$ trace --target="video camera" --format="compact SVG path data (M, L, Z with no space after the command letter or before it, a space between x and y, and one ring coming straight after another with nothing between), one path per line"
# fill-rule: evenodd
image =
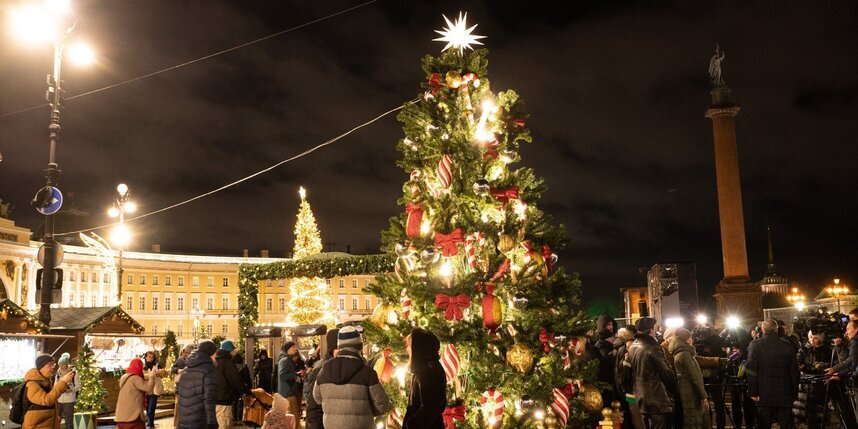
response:
M798 335L802 341L807 341L809 331L814 334L824 334L827 340L831 340L835 338L842 338L845 332L846 325L849 321L848 316L838 312L828 313L825 307L819 307L818 309L812 310L806 309L794 317L793 332Z

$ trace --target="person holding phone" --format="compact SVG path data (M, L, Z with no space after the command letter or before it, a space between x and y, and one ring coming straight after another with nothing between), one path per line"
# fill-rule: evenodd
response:
M64 422L66 429L73 429L73 422L74 408L76 401L77 393L80 389L81 384L78 376L74 370L70 365L70 353L63 353L57 362L58 368L56 375L56 381L60 380L69 373L75 373L69 382L65 391L60 397L58 401L61 416Z

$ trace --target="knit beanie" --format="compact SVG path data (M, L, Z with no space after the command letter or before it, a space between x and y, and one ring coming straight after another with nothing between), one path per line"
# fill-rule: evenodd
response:
M58 361L58 365L68 365L70 362L70 354L66 352L62 354Z
M230 340L223 340L220 345L220 349L225 351L228 352L232 352L235 348L235 347L234 343Z
M288 354L289 349L290 349L297 344L296 343L292 341L288 341L284 343L281 348L282 353L284 353Z
M37 370L41 370L43 367L49 363L54 361L54 359L51 355L45 354L41 354L36 358L35 362L35 366Z
M204 340L199 342L197 349L198 352L204 354L209 357L215 354L217 350L217 348L213 342L209 340Z
M363 349L363 343L360 332L354 326L345 326L339 330L337 337L338 348L340 349L348 347L356 349Z
M687 342L692 336L691 332L689 330L680 327L675 330L675 336L676 340L683 343L687 343Z

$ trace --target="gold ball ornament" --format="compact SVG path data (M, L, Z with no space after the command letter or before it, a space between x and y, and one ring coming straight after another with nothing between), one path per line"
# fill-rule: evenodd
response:
M558 422L557 418L552 414L554 413L547 413L544 420L545 425L547 429L555 429L559 426L557 426Z
M613 415L613 411L610 408L606 407L601 410L602 417L603 415L603 420L612 420Z
M533 352L527 345L520 343L516 343L506 352L506 360L509 365L521 373L527 373L533 368Z
M499 251L504 254L510 252L515 246L515 242L514 238L510 235L506 234L503 234L499 237L497 246Z
M451 70L446 73L446 83L449 88L458 88L462 83L462 79L460 73L457 71Z
M598 389L591 385L586 385L581 388L580 394L586 411L591 414L599 412L602 409L603 403L602 395Z
M395 311L391 307L381 303L375 307L370 317L370 321L377 326L381 327L385 327L389 323L396 323L390 315L390 313Z

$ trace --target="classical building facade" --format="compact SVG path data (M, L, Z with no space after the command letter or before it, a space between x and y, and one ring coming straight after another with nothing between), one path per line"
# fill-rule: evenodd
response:
M169 330L175 332L181 343L193 341L195 335L238 338L238 300L239 266L246 263L261 264L286 260L281 258L184 255L155 252L123 252L123 274L120 299L117 271L112 264L118 262L118 255L112 254L117 260L108 263L104 255L89 247L65 245L63 262L59 266L64 276L61 298L56 307L103 307L119 305L145 328L146 334L161 334ZM41 243L30 241L31 233L28 229L19 227L9 220L0 218L0 284L0 300L4 296L32 312L37 311L36 292L37 253ZM359 319L368 316L377 304L377 299L363 290L375 279L372 274L327 278L334 310L341 321ZM289 299L289 278L259 282L259 324L278 324L283 322Z

